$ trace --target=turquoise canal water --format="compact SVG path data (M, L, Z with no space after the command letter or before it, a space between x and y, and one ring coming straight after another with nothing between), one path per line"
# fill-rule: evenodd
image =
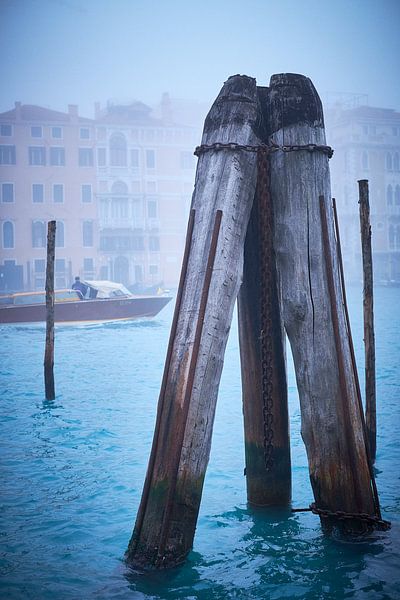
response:
M250 510L246 503L237 326L235 320L227 349L215 423L212 449L193 550L184 566L165 572L137 575L126 570L123 560L139 503L153 432L157 400L173 309L172 303L153 321L80 327L58 327L56 333L56 401L44 401L42 374L44 328L40 326L9 326L1 328L1 580L1 599L76 600L89 598L133 600L218 599L400 599L400 532L399 439L400 407L400 289L376 289L377 382L379 426L377 464L377 481L384 517L392 521L392 529L350 542L323 536L318 518L308 513L286 514ZM304 448L300 436L300 416L292 366L289 371L294 507L307 506L312 499ZM357 288L348 290L358 362L362 366L361 293Z

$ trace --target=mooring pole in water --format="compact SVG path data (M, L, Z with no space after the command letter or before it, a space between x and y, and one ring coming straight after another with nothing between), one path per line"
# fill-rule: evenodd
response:
M332 262L332 300L329 292L321 225L320 196L331 198L328 158L329 150L326 145L322 105L312 82L304 76L292 74L280 74L272 76L267 97L267 112L272 143L284 148L271 154L271 194L274 212L274 238L278 273L281 289L283 320L293 353L302 417L302 435L307 451L311 481L317 508L330 510L375 515L374 502L358 404L345 320L335 245L332 206L327 207L326 215L329 252ZM330 520L341 526L364 529L362 522L359 527L351 521L342 523L333 516ZM334 334L332 302L336 306L338 338ZM342 402L343 378L346 384L347 407ZM338 362L342 356L340 368Z
M46 275L46 283L45 287L46 293L46 337L44 363L45 395L47 400L55 400L54 370L54 277L55 245L56 221L48 221L47 248Z
M256 154L235 146L261 144L257 132L259 109L255 79L243 76L228 78L205 121L202 144L197 151L199 158L192 204L195 214L185 276L181 281L179 291L181 297L171 338L158 410L156 431L141 503L134 530L126 555L127 562L133 565L160 568L170 567L182 563L192 546L210 448L216 402L224 355L235 301L239 290L242 271L244 241L255 191L257 171ZM227 143L232 144L227 148L222 145Z
M376 390L375 357L374 315L373 304L373 271L371 237L369 194L368 180L359 180L359 207L361 238L363 273L363 305L364 327L365 367L365 416L368 440L372 464L375 462L376 454Z
M238 299L239 340L240 344L245 445L247 496L249 504L257 506L288 506L291 498L291 471L286 368L283 325L280 311L273 239L273 216L269 185L269 159L265 152L259 150L257 190L245 241L243 280Z

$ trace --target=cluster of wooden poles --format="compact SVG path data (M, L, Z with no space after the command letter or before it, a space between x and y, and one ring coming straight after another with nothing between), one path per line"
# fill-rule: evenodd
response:
M311 80L301 75L281 74L272 76L269 87L257 87L255 79L237 75L227 80L206 118L199 157L180 280L159 399L153 442L139 510L125 559L131 565L162 569L182 563L192 546L210 449L216 402L225 349L236 298L238 302L247 492L249 504L261 506L290 506L291 494L291 472L285 346L285 331L291 346L301 407L302 433L307 453L316 511L325 527L337 526L346 531L363 532L382 522L372 466L375 450L376 429L371 248L367 181L360 181L360 213L363 217L363 255L365 270L364 308L369 315L365 328L367 351L367 429L364 418L346 303L337 216L332 202L322 106Z

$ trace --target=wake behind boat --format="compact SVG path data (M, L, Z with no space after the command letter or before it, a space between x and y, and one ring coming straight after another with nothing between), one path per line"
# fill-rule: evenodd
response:
M124 320L131 320L146 317L153 317L158 314L167 303L171 300L170 296L160 294L154 295L134 295L122 284L104 280L105 281L82 281L84 292L74 289L55 290L55 297L54 314L56 323L91 323ZM41 322L46 320L45 292L22 292L4 296L0 300L0 323L20 323Z

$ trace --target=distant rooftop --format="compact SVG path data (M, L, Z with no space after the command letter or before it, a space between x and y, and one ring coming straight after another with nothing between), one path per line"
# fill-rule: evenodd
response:
M92 119L78 116L78 107L75 105L68 105L68 113L57 111L36 105L22 104L16 101L14 109L1 113L0 114L0 119L14 121L18 119L25 121L38 121L45 122L68 123L78 120L79 122L86 123L94 123Z

